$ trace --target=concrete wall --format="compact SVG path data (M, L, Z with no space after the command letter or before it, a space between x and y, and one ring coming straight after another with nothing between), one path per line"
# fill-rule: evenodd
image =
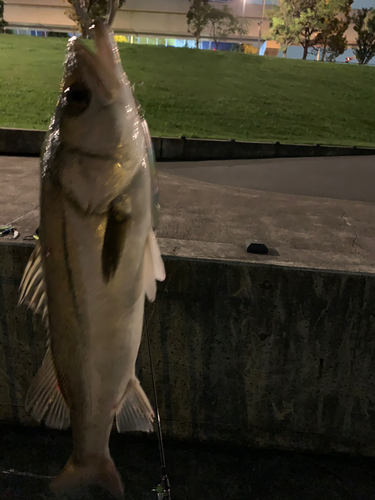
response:
M344 451L375 455L375 303L375 275L335 273L277 266L166 257L167 281L160 286L156 303L147 307L152 347L163 426L166 435L233 442L258 446L305 450ZM45 335L38 320L23 307L17 308L17 290L23 270L32 249L28 245L0 243L0 421L30 423L23 406L26 391L42 359L45 349ZM147 393L152 397L151 379L146 344L143 339L138 362L140 379ZM167 240L162 242L165 249L168 245Z
M375 148L365 148L334 146L282 144L278 142L268 143L246 142L215 140L152 137L156 161L188 161L238 159L271 158L306 157L344 156L363 155L375 155ZM46 132L37 130L0 128L0 154L5 155L32 156L39 156Z

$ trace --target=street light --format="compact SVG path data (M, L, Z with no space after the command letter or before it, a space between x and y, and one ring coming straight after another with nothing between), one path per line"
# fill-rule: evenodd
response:
M242 0L242 29L240 33L240 45L242 42L243 32L244 20L245 10L246 0Z
M258 55L260 52L260 47L261 33L263 18L264 18L265 2L267 0L263 0L262 11L261 19L259 23L259 28L258 45Z

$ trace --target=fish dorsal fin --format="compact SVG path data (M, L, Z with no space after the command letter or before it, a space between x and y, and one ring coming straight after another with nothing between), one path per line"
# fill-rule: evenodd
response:
M154 233L151 229L146 241L144 259L143 275L144 283L144 289L148 298L151 302L155 300L156 294L156 280L162 281L166 278L164 264L160 252L160 250Z
M30 412L32 417L39 423L44 419L47 427L58 429L65 429L69 427L70 423L70 413L68 407L60 390L53 361L50 347L48 347L45 357L41 366L30 387L26 397L25 407L27 412Z
M116 424L118 432L137 431L149 432L153 431L153 426L154 414L149 401L140 384L138 379L135 378L130 380L127 387L124 398L116 414Z
M40 241L38 241L29 259L22 278L20 286L20 290L19 305L23 304L28 306L35 313L41 313L48 328L48 316L46 290L42 262L42 253Z

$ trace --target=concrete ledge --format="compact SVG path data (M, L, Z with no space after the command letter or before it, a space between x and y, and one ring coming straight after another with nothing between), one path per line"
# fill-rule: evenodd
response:
M167 254L165 260L168 280L160 285L156 303L147 305L152 348L164 432L169 436L238 443L261 447L273 447L296 450L335 451L375 456L375 303L375 275L284 267L265 263L227 262L178 257ZM0 242L0 421L27 424L33 424L24 409L24 400L28 387L42 360L45 350L45 333L38 320L24 307L17 307L18 288L22 273L33 245ZM138 373L145 391L153 398L146 342L142 341L138 362Z
M0 154L7 155L18 155L17 150L21 156L39 156L45 136L46 131L23 129L0 128Z
M346 147L334 146L283 144L277 142L271 143L244 142L215 140L193 139L184 138L152 137L157 161L191 161L272 158L305 157L341 156L366 155L375 155L375 148ZM39 130L0 128L0 154L5 155L32 156L39 156L46 132Z

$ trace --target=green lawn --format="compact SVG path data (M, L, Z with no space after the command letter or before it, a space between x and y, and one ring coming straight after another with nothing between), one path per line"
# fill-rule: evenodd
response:
M286 142L321 143L375 146L375 68L259 57L243 54L121 44L121 54L124 68L132 83L136 83L136 94L144 109L152 134L158 136L178 136L248 140L277 140ZM66 39L40 38L0 34L0 126L46 129L56 101L62 69Z

